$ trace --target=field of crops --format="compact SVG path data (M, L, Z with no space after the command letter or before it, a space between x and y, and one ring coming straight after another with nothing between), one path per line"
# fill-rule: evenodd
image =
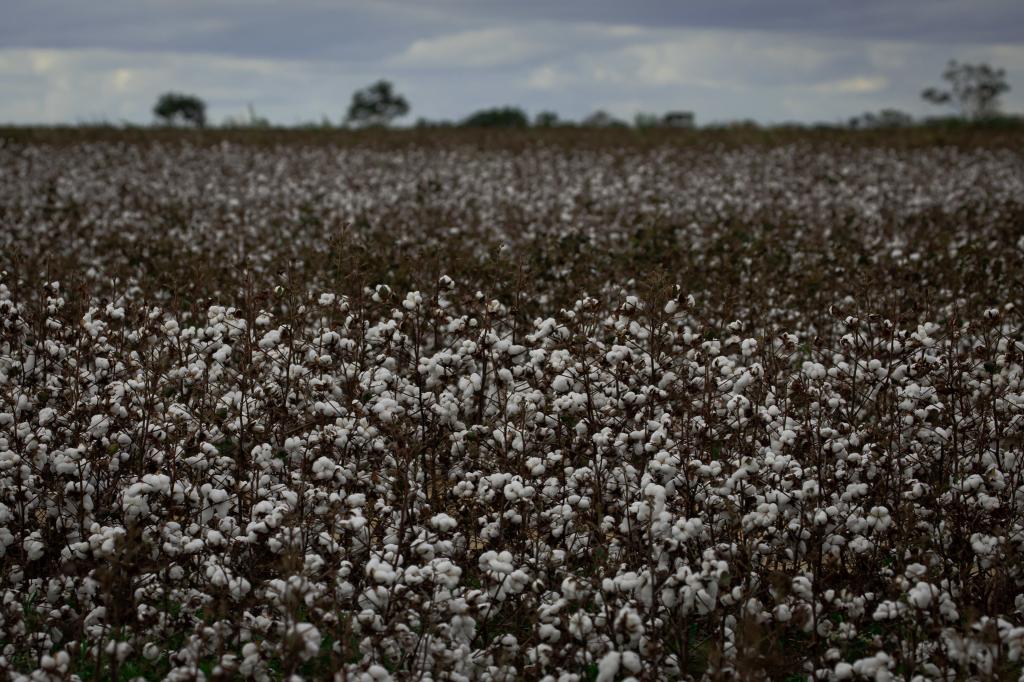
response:
M1024 149L1001 144L889 145L855 138L730 145L538 138L513 145L451 137L434 144L212 142L208 140L0 141L0 675L32 680L107 679L573 680L750 679L906 680L1018 679L1024 659Z

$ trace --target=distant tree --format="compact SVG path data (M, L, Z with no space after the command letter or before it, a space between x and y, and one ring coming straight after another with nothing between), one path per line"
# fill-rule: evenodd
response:
M462 122L462 126L468 127L525 128L529 126L529 120L523 110L515 107L501 107L481 110L472 114Z
M434 129L451 128L454 124L450 121L441 119L439 120L433 120L421 117L415 121L414 127L418 129Z
M534 122L534 126L538 128L549 128L557 126L559 123L559 119L558 114L552 111L540 111L535 117Z
M354 93L347 113L346 122L352 124L365 127L382 126L386 127L395 119L405 115L409 112L410 107L406 99L395 92L391 83L385 80L381 80Z
M199 128L205 127L206 121L206 104L198 96L172 92L168 92L161 95L154 106L153 111L154 115L165 125L174 125L179 122Z
M687 111L670 111L663 116L661 122L664 127L682 129L691 129L695 127L695 116L693 112Z
M859 116L851 118L848 126L855 129L883 129L904 128L913 125L913 119L911 115L896 109L888 108L877 112L866 112Z
M962 64L952 59L943 74L943 79L950 84L950 89L927 88L921 93L924 99L934 104L940 105L951 104L957 107L962 116L971 120L990 118L997 115L999 111L999 96L1010 89L1004 69L994 68L987 64Z
M305 121L297 123L295 127L301 130L328 130L334 128L334 124L330 118L324 113L319 121L313 120Z
M624 128L628 127L626 123L613 117L608 113L602 110L598 110L584 119L581 123L584 127L603 128Z
M658 115L653 113L639 112L634 116L634 127L639 130L650 129L660 127L661 123L661 119Z

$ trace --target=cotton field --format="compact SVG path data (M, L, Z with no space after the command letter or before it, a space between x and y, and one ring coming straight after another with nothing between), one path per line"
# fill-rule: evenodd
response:
M1021 679L1024 645L1024 157L1019 150L966 145L884 147L838 141L746 146L452 143L433 145L2 143L0 157L0 671L16 680L170 679L507 680L817 679L826 680Z

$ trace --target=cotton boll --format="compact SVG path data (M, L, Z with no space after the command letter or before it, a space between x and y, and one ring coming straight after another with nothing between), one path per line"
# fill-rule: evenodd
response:
M302 660L309 660L318 654L322 643L322 637L319 631L313 624L306 622L301 622L293 625L289 630L287 634L287 639L298 649L298 653Z
M596 678L596 682L612 682L618 673L620 667L621 655L619 651L611 651L604 655L598 663L598 672Z
M910 589L907 595L908 602L913 606L920 609L927 609L930 605L934 597L938 594L938 590L933 586L926 582L918 581L914 587Z
M89 424L88 431L93 438L99 439L106 435L110 427L110 418L106 415L97 414L92 416Z
M437 530L441 532L447 532L452 530L457 527L457 521L450 516L444 513L439 513L430 518L430 525Z
M25 538L23 543L23 547L26 553L28 561L37 561L45 556L45 550L46 546L39 531L35 531Z

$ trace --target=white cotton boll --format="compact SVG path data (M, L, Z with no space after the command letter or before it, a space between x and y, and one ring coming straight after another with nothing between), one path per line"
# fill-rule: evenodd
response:
M132 647L130 643L123 641L119 642L112 640L107 643L105 649L105 653L114 658L119 662L123 662L130 655Z
M457 521L446 513L439 513L430 518L430 524L433 528L441 532L446 532L452 530L458 526Z
M259 347L264 350L268 350L279 344L281 340L281 331L274 329L265 333L258 343Z
M366 518L362 516L353 516L341 522L342 526L355 533L359 532L366 526L367 522Z
M382 665L374 664L368 668L365 678L366 682L390 682L394 679L389 672Z
M318 301L319 305L324 306L329 306L333 304L336 299L336 295L333 293L323 293L319 295Z
M888 509L884 506L874 506L869 512L867 519L868 526L872 528L876 531L883 531L889 528L893 522Z
M920 577L926 574L927 568L923 565L919 563L911 563L906 567L905 572L906 577L911 578L915 578Z
M397 573L389 562L381 561L377 556L370 558L365 570L366 575L376 582L389 585L394 583L397 578Z
M423 298L419 291L408 292L402 304L406 310L415 310L422 302Z
M247 579L240 577L234 577L228 581L228 588L232 598L237 600L243 598L251 589L251 584Z
M317 401L314 405L314 408L316 412L325 416L333 418L344 416L347 414L347 410L336 400Z
M41 426L45 426L53 421L56 415L56 411L52 408L46 407L40 410L38 414L38 422Z
M899 617L905 608L902 604L888 600L880 603L876 608L873 614L873 620L880 621L895 619Z
M918 581L914 587L909 590L907 598L909 603L914 606L921 609L927 609L930 605L934 597L938 592L937 588L926 582Z
M42 558L45 553L45 544L42 539L42 536L37 530L24 539L23 547L27 555L28 561L36 561Z
M507 500L511 501L515 501L521 497L522 497L523 489L522 483L518 481L513 481L504 486L503 491Z
M312 463L312 472L316 480L329 480L333 478L337 465L330 459L322 456Z
M500 575L506 575L511 573L515 570L514 563L514 559L511 553L507 551L498 552L491 550L481 555L479 562L481 569L485 570L489 570Z
M584 641L589 633L593 630L593 619L585 612L579 611L570 615L568 626L569 631L572 636L581 641Z
M598 664L598 673L596 677L596 682L612 682L620 669L621 655L619 651L611 651L604 655Z
M468 615L460 614L452 616L450 623L453 637L458 641L469 642L475 637L477 626L475 619Z
M106 415L97 414L92 416L88 430L91 436L97 439L99 439L106 435L110 426L110 418Z
M228 584L230 577L230 573L224 567L217 565L211 565L206 568L206 576L212 585L219 587L223 587Z
M556 376L551 385L553 390L559 393L566 393L572 388L572 383L569 378L563 375Z
M867 678L873 678L879 682L886 682L892 679L891 673L888 670L888 665L891 659L885 652L879 652L874 656L861 659L854 662L853 667L854 673Z
M848 543L848 547L855 553L862 554L869 552L873 547L873 543L862 535L858 535Z
M667 302L664 307L664 313L671 315L677 312L678 308L678 302L673 299Z
M318 654L322 643L322 637L320 632L313 624L306 622L295 623L289 630L287 637L298 645L299 655L303 660L309 660Z
M802 599L809 601L813 601L813 592L811 580L804 576L798 576L792 579L791 586L793 593Z
M838 662L834 669L834 674L837 680L844 680L853 679L854 673L854 668L852 664L845 662Z
M637 673L641 671L642 663L639 654L633 651L625 651L621 653L621 666L632 673Z
M979 556L988 556L994 552L999 543L999 539L995 537L979 533L973 533L970 538L972 550Z
M453 589L458 585L462 571L462 569L447 559L433 559L430 565L433 571L433 579L435 583L449 589Z

